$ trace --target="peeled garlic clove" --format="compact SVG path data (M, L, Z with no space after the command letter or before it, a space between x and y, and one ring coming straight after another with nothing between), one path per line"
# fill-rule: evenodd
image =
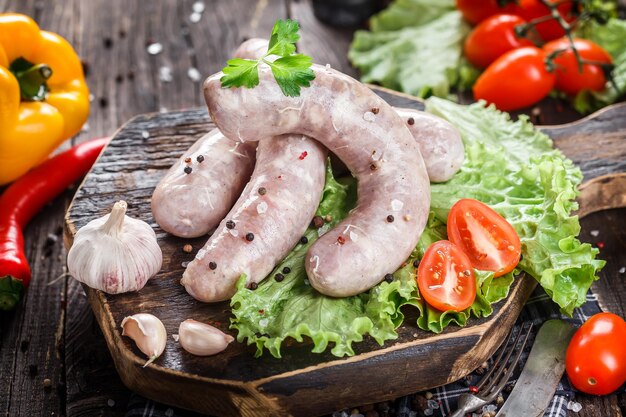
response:
M162 261L162 253L157 241L156 235L151 226L140 220L134 219L125 215L127 207L126 201L118 201L114 206L110 214L91 221L76 233L73 244L68 254L67 264L70 274L79 281L90 287L112 294L141 290L147 281L161 269Z
M193 355L202 356L207 356L216 354L224 350L235 338L210 325L196 321L191 318L182 322L179 327L179 342L184 349Z
M166 330L163 324L158 318L151 314L142 313L131 316L125 317L121 324L123 336L127 336L134 340L138 348L150 358L144 365L144 367L156 360L164 351L166 344L167 337Z

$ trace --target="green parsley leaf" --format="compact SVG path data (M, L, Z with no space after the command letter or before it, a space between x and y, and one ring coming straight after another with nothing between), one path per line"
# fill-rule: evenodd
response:
M223 88L232 87L239 87L244 86L247 88L253 88L259 84L258 68L259 61L237 58L227 60L227 66L222 70L225 75L220 78L221 84Z
M278 20L273 27L272 33L269 44L268 53L265 55L278 55L284 57L293 54L296 49L295 43L301 38L298 33L299 27L299 22L288 19L286 20Z
M309 87L311 82L316 76L311 68L312 58L302 54L294 54L296 50L295 44L300 38L298 33L299 25L297 21L288 19L286 20L278 20L274 25L267 52L263 56L256 60L236 58L228 61L226 67L222 69L224 74L220 80L223 88L238 87L255 88L259 83L258 65L262 62L269 66L276 81L285 96L296 97L300 95L301 87ZM270 55L279 56L274 62L265 59Z
M309 87L311 81L316 77L313 71L310 67L312 63L312 58L302 54L297 54L280 58L272 62L266 62L270 67L275 78L284 95L291 97L296 97L300 95L301 87Z

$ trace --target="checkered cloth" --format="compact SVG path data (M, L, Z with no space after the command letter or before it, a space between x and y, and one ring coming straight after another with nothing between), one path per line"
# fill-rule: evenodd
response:
M390 417L416 417L423 416L444 417L450 415L456 408L459 395L468 392L470 386L480 380L479 372L475 372L462 380L434 389L427 393L420 393L426 401L416 402L416 395L399 398L391 404L389 411L386 415ZM525 323L533 322L534 327L527 346L532 346L536 333L544 321L551 319L562 319L573 323L579 326L591 316L601 311L594 293L588 292L587 301L582 307L575 310L572 318L567 318L560 313L558 307L539 286L526 304L516 324L517 331ZM173 408L149 400L133 394L125 417L200 417L200 414ZM575 391L565 376L559 384L555 394L545 413L544 417L566 417L568 408L576 411L579 406L575 400ZM494 404L474 413L474 417L479 417L495 409ZM350 410L341 410L333 413L332 417L349 417ZM509 388L513 385L523 366L520 365L509 382ZM520 363L525 364L529 349L528 347L521 357ZM503 395L504 399L508 395L505 388Z

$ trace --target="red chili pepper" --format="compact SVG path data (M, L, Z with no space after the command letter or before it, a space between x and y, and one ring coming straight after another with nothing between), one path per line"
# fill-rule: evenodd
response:
M0 197L0 310L13 310L21 299L24 291L31 279L31 271L24 253L23 229L37 212L47 203L55 198L69 186L87 173L97 158L109 139L105 138L81 143L53 157L24 175L11 184Z

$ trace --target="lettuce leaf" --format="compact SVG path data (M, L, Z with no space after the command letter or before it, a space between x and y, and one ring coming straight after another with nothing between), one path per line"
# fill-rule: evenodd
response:
M471 28L463 21L460 13L454 9L454 1L418 0L399 0L371 20L372 31L356 31L348 55L351 63L361 71L361 81L366 82L374 82L390 88L399 90L421 97L435 96L448 97L451 87L459 84L471 85L477 74L462 56L462 41Z
M493 313L492 305L506 297L513 279L513 273L494 279L492 273L477 270L477 295L474 304L462 312L440 312L427 305L419 295L413 261L420 258L431 243L446 238L445 223L449 209L459 198L475 198L488 204L505 217L515 228L521 238L523 259L517 267L536 279L564 312L571 315L573 309L585 302L585 295L604 262L595 259L598 250L577 240L580 229L578 218L569 214L578 207L574 200L577 194L576 187L582 179L580 171L557 150L553 149L551 140L532 126L524 117L513 123L507 114L479 103L466 106L431 97L426 104L427 111L445 118L457 126L465 143L466 159L460 171L449 182L431 185L431 213L425 230L407 263L395 272L393 282L382 282L367 292L356 296L339 299L327 297L318 293L309 285L304 268L304 257L308 248L318 237L318 230L307 229L308 244L298 244L272 274L253 291L245 288L243 278L238 285L238 290L231 302L233 314L232 327L238 330L238 341L256 345L258 356L266 349L275 357L280 357L281 347L290 340L311 343L313 352L323 352L332 344L331 353L336 356L354 355L353 343L362 341L367 334L380 344L398 337L395 329L405 320L403 309L417 308L419 315L416 323L419 328L439 333L450 324L464 326L471 317L486 317ZM323 196L317 213L323 216L330 215L332 219L321 229L322 233L344 218L356 202L356 188L354 178L335 179L329 166ZM272 277L286 266L291 269L283 281L278 282Z

